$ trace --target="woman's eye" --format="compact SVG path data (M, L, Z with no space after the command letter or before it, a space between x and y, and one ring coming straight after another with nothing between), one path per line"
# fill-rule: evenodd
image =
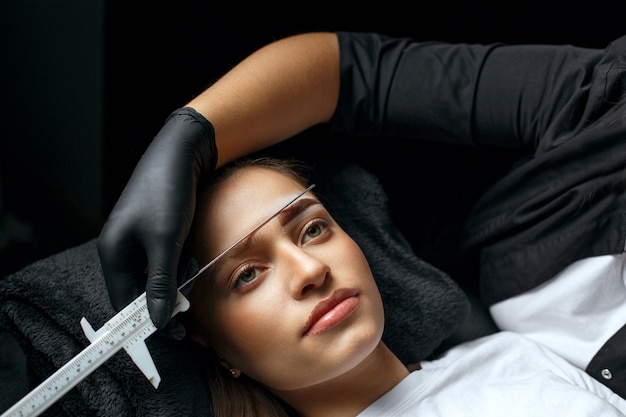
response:
M243 270L239 271L236 275L233 281L233 287L237 287L248 284L255 280L261 273L261 269L251 266L246 266Z
M326 221L321 220L317 220L312 224L306 227L303 241L306 242L311 239L319 237L324 231L327 225Z

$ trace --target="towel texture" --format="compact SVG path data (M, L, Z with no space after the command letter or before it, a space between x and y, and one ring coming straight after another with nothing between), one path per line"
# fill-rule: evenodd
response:
M357 241L367 257L379 286L385 306L386 318L385 342L407 364L427 357L454 331L467 315L469 304L462 290L445 274L415 256L409 245L393 226L387 205L387 197L377 178L357 165L349 164L322 168L316 191L322 197L337 220ZM94 239L81 245L36 262L0 282L0 325L11 332L23 350L28 360L33 387L57 370L89 344L78 322L85 316L96 330L115 314L105 288ZM155 390L124 351L119 352L71 391L43 415L52 416L211 416L210 397L203 373L201 350L188 341L175 341L157 333L146 341L162 380L159 389Z

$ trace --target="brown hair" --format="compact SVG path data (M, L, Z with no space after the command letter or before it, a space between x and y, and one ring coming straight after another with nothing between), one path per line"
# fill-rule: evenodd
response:
M215 171L212 175L208 176L207 181L201 185L199 195L209 192L215 187L241 169L249 167L258 167L270 169L281 173L303 185L305 187L309 185L308 182L312 175L311 167L302 161L292 158L284 159L265 156L263 157L238 159L227 164Z

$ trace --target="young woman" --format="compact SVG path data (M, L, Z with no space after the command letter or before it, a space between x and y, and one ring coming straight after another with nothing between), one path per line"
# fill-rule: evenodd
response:
M557 356L520 336L504 332L454 348L441 359L423 363L412 374L381 340L384 324L384 308L367 260L354 240L340 228L314 193L309 190L252 235L236 246L195 281L188 296L192 306L184 322L193 339L206 347L215 362L209 376L215 416L285 416L285 403L301 417L450 415L479 416L600 416L622 416L626 411L626 401L586 374ZM199 265L203 265L244 236L256 225L304 191L308 184L289 163L273 159L244 160L222 168L199 197L196 216L188 244Z

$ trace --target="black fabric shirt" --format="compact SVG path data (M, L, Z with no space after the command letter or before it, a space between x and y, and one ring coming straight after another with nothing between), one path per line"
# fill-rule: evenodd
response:
M626 144L626 37L619 38L602 50L562 45L449 44L440 42L421 42L362 33L339 33L341 68L341 86L338 107L331 124L333 131L358 136L383 136L411 140L425 139L475 147L491 146L523 149L531 156L502 178L480 198L465 226L464 250L477 252L480 259L480 283L483 300L490 305L529 290L550 279L571 263L587 257L623 253L626 235L626 197L625 188ZM600 350L587 371L626 398L626 352L619 341L626 339L624 328ZM394 146L392 141L380 146Z

